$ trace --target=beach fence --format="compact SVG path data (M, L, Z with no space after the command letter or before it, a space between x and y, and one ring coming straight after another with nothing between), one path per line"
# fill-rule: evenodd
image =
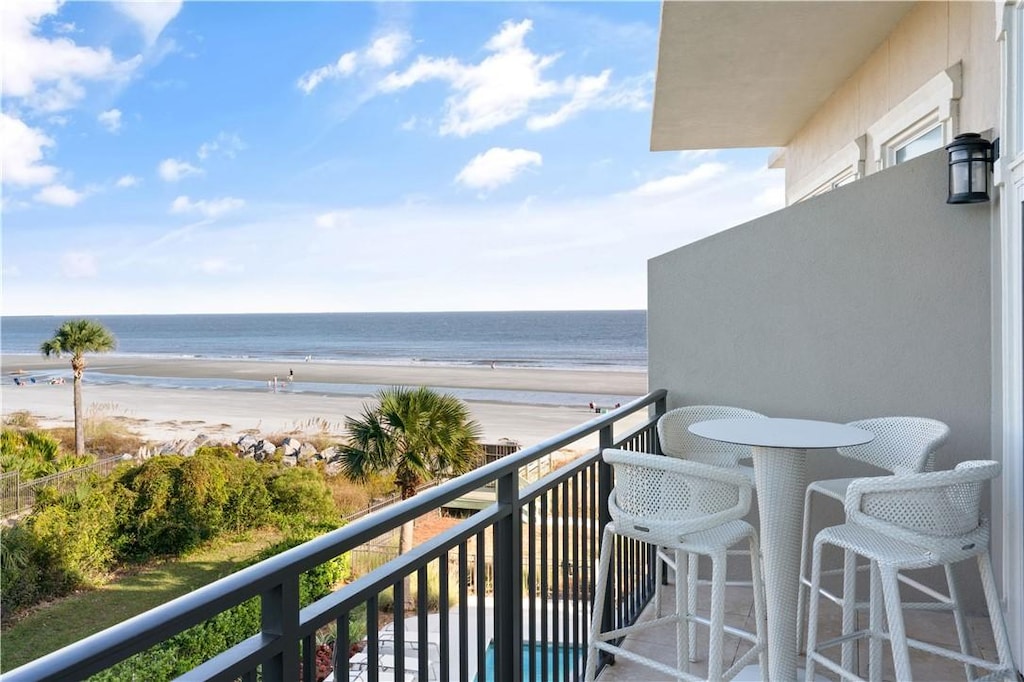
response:
M18 471L6 472L0 475L0 517L9 518L30 509L34 505L37 491L45 487L55 487L60 494L73 490L75 486L90 475L107 475L120 464L132 458L128 455L110 457L79 467L23 482Z

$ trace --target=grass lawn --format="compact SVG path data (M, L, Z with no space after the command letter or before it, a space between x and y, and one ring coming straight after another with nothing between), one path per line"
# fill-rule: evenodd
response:
M242 563L282 537L280 531L269 529L249 532L245 537L219 541L184 558L156 564L133 575L128 575L95 590L77 593L36 610L3 631L0 643L0 670L7 671L173 599L235 571Z

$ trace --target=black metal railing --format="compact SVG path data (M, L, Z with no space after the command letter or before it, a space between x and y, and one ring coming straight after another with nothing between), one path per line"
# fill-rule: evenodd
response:
M407 671L420 680L573 680L581 678L587 643L601 530L608 519L607 499L612 487L611 468L600 460L600 449L610 447L657 453L656 418L665 412L665 391L659 390L537 445L506 456L480 468L220 580L5 674L3 681L84 679L254 597L261 598L261 632L240 642L182 676L182 680L238 680L271 682L297 679L315 680L316 632L333 624L337 633L334 646L335 680L405 680ZM299 603L299 575L491 482L497 482L496 503L302 609ZM619 538L615 552L612 589L607 591L604 629L622 627L636 619L654 592L653 551L642 543ZM599 444L537 482L520 488L520 468L596 435ZM362 650L349 658L354 639Z

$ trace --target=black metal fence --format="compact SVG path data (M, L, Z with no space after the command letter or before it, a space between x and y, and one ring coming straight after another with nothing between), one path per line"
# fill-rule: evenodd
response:
M476 680L574 680L582 678L601 532L608 519L607 498L612 488L611 469L600 460L600 449L609 447L657 453L655 421L665 410L665 391L659 390L535 446L508 455L481 468L225 578L3 675L3 681L84 679L251 598L261 597L261 631L192 670L180 679L278 682L315 679L316 632L334 624L338 636L334 646L334 680ZM305 608L299 608L299 575L317 565L348 552L489 482L497 482L497 502ZM604 629L619 628L637 618L654 593L653 554L649 546L619 538L614 555L614 581L607 595ZM540 458L588 439L597 434L598 445L535 483L520 488L519 470Z
M93 474L104 476L109 474L118 466L126 461L131 461L131 456L112 456L89 464L26 481L21 481L20 472L14 471L0 474L0 519L16 515L31 509L34 504L37 491L45 487L52 487L63 493L70 491L80 482Z

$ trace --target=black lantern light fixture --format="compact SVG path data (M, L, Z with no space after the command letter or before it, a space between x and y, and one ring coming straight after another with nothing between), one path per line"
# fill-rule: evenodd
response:
M955 137L952 143L945 146L949 156L948 185L948 194L947 203L952 204L981 203L989 201L990 178L988 169L993 162L993 144L976 133L965 133Z

